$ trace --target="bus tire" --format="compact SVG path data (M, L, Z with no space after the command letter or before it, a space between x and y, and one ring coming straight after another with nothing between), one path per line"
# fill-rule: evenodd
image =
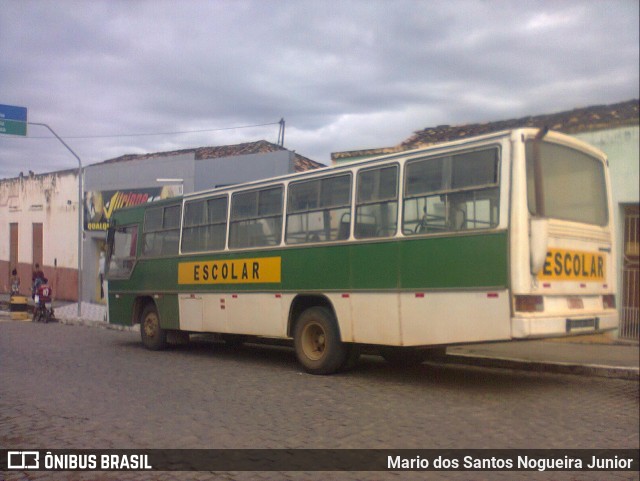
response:
M161 350L167 347L167 334L166 330L161 328L159 316L156 308L154 304L148 304L143 310L140 320L140 328L142 344L149 350Z
M294 346L297 357L306 372L313 374L330 374L339 370L344 366L348 356L348 348L341 340L334 315L327 309L323 307L311 307L303 312L297 320L294 331Z

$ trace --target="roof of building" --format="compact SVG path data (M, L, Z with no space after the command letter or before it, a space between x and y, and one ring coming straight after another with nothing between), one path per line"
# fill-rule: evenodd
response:
M474 136L518 128L529 127L539 128L547 127L551 130L572 134L608 129L629 125L639 125L639 99L634 99L614 104L593 106L555 113L492 122L468 124L455 126L441 125L417 131L410 137L397 146L363 150L332 153L331 157L333 161L362 158L420 148L448 141L452 141Z
M100 163L110 163L123 162L132 160L145 159L157 157L167 157L193 153L196 160L228 157L253 154L266 153L288 150L281 146L264 140L233 145L201 147L162 152L139 154L129 154L106 160ZM324 167L324 165L294 152L295 164L295 171L298 172Z

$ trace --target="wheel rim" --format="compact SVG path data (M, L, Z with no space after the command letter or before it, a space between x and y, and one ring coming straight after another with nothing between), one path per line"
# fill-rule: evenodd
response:
M146 337L151 338L155 337L157 333L158 327L158 319L155 313L148 313L144 320L143 326L144 332Z
M315 361L321 359L325 353L326 345L326 334L322 326L317 323L311 323L305 326L301 337L301 341L303 352L308 358Z

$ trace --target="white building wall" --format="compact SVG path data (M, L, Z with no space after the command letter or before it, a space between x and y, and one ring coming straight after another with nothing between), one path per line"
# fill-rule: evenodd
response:
M612 196L616 237L617 261L616 265L618 274L616 299L620 310L623 297L623 291L625 287L623 282L624 230L624 205L640 204L640 127L636 125L585 133L575 136L604 151L608 155L612 190Z
M9 179L0 180L0 290L7 292L10 269L17 267L22 283L22 290L26 293L30 286L33 263L33 223L41 223L43 228L42 266L46 276L53 282L57 281L56 298L73 299L77 296L77 249L78 215L78 184L77 173L72 170L48 174L25 176ZM10 266L10 223L18 223L18 266Z
M630 126L580 134L575 136L604 151L609 157L613 199L614 204L629 203L637 203L640 197L638 183L640 175L640 154L639 150L640 136L640 126Z

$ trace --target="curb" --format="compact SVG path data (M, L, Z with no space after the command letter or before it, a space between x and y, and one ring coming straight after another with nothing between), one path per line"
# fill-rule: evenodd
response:
M74 318L53 318L55 319L51 322L65 325L69 325L90 327L108 330L139 332L139 325L131 326L125 326L112 324L102 321L84 319ZM30 319L22 320L20 321L11 319L9 314L2 311L0 313L0 321L9 322L34 322Z
M580 364L557 362L526 361L520 359L492 357L474 354L455 353L457 354L447 354L446 359L446 363L483 367L488 367L529 371L602 377L635 381L640 381L640 369L632 367L611 366Z
M56 319L58 323L66 325L82 326L89 327L98 328L108 330L112 330L132 332L140 332L140 325L128 326L113 324L107 322L74 318L64 318L62 319Z

